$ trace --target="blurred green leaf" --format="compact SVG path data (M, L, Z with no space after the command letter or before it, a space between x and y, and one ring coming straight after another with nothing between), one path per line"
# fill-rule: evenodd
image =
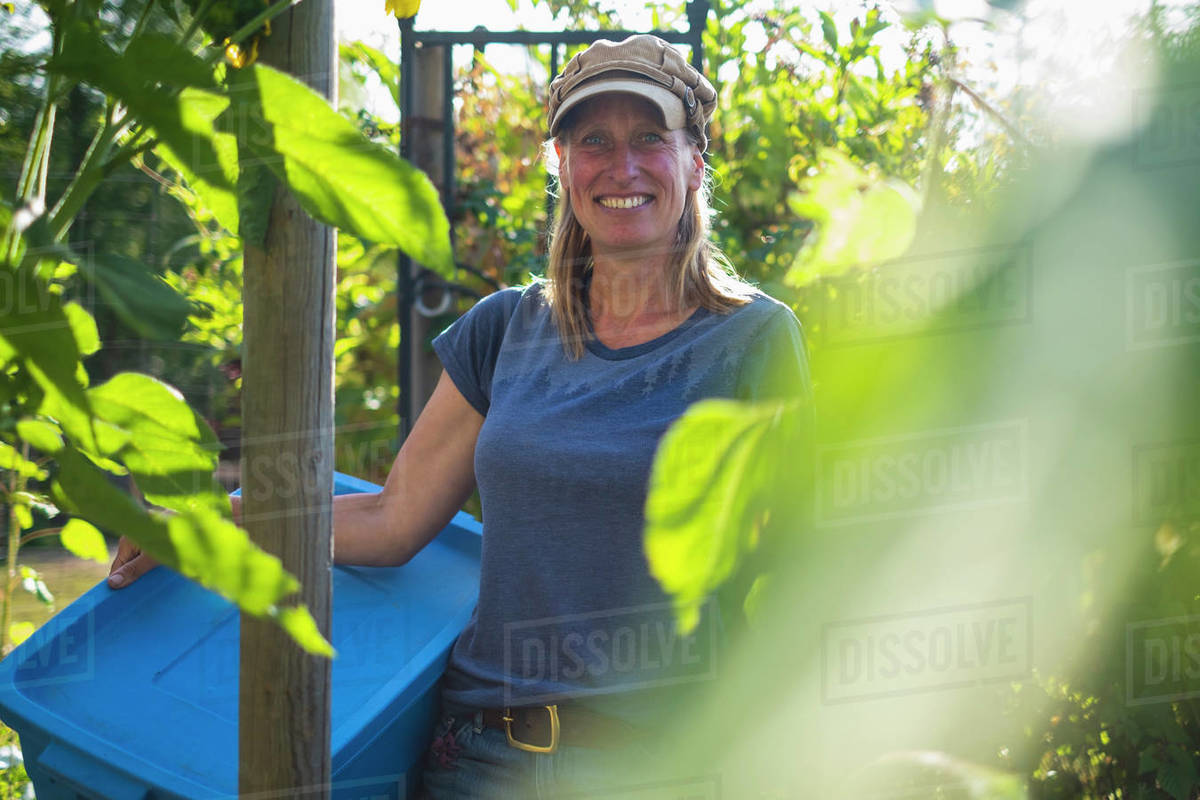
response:
M45 472L33 462L23 458L17 450L8 444L0 441L0 469L14 471L22 478L27 479L33 478L42 479L47 476Z
M61 542L66 549L78 557L87 560L91 560L103 565L108 564L108 549L102 534L95 526L85 520L78 518L71 518L63 528L60 534Z
M94 319L89 312L77 303L72 302L65 305L63 309L67 317L80 354L84 356L94 354L100 347L99 333Z
M329 642L321 635L313 618L308 608L304 605L284 607L280 609L277 616L278 622L306 652L333 658L337 655Z
M726 400L705 400L695 404L669 428L660 443L653 465L646 508L645 548L651 572L673 600L680 629L685 633L695 629L704 599L732 575L741 556L754 547L770 476L775 473L795 407L780 403L745 404Z
M379 50L359 41L349 45L342 46L347 50L356 55L376 72L384 86L392 97L398 109L401 105L400 86L400 73L398 64Z
M47 455L52 455L58 452L63 446L61 430L58 426L46 421L26 418L19 420L16 424L17 435L36 449Z
M835 54L838 49L838 36L836 26L832 16L829 12L823 11L818 11L821 20L822 32L825 41Z
M193 307L190 302L159 277L136 260L113 254L103 254L79 264L81 276L95 287L103 300L123 322L147 338L169 341L177 340Z
M8 634L14 645L19 645L27 639L35 632L36 628L31 622L25 621L10 623Z
M789 285L803 286L820 277L837 276L852 268L870 268L906 253L915 236L918 205L916 193L899 181L874 176L837 151L823 150L818 174L804 182L803 191L788 199L793 213L814 221L816 229L806 242L796 264L784 278Z

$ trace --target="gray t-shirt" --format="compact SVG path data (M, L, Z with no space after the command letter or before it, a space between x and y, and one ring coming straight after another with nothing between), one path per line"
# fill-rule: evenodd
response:
M581 360L568 359L539 284L528 287L506 289L485 298L434 340L434 348L459 391L485 419L475 448L475 472L482 503L483 541L479 603L452 652L442 691L449 703L470 708L533 705L580 698L632 719L638 716L637 704L622 710L620 700L650 689L711 678L719 622L708 606L695 635L676 636L669 599L650 573L643 547L644 508L655 447L670 424L691 404L703 398L766 399L808 392L807 364L798 321L786 306L764 295L726 315L700 309L678 327L647 343L613 350L591 337Z

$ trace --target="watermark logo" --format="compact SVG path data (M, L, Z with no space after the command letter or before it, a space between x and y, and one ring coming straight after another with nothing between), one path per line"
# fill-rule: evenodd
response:
M1190 260L1164 264L1140 266L1127 271L1126 347L1129 351L1188 343L1200 342L1200 261Z
M1024 500L1027 496L1027 469L1026 422L1018 420L862 440L824 446L818 450L819 488L817 510L819 524L826 525L908 517L930 513L974 508Z
M89 681L95 679L95 624L93 611L88 611L70 624L55 632L50 629L58 627L51 624L41 626L23 642L20 649L21 659L14 672L13 684L19 688L31 688Z
M1126 700L1128 705L1138 705L1177 701L1200 696L1200 616L1182 616L1171 618L1130 623L1126 627Z
M505 684L505 703L509 705L531 705L556 702L565 696L578 697L713 679L716 667L716 606L710 599L702 607L699 627L685 636L676 627L672 604L666 603L508 623L504 627L504 669L510 680Z
M337 654L331 664L331 681L335 689L333 696L333 714L340 718L352 710L369 704L373 695L396 676L397 668L415 656L424 641L413 635L406 614L381 612L389 606L387 598L377 585L365 581L350 570L336 567L333 574L333 597L352 598L357 602L335 601L330 640ZM240 615L234 610L229 612L209 634L201 638L154 680L161 688L190 703L197 704L231 722L236 722L240 675Z
M1171 517L1200 515L1200 440L1139 446L1134 450L1134 519L1135 523L1156 525Z
M309 440L305 434L297 433L243 439L241 453L241 474L247 483L243 488L243 497L252 502L275 498L296 501L279 512L263 512L244 517L244 521L300 516L313 510L330 507L331 498L317 497L317 488L324 450L319 447L307 450L299 446L300 442ZM385 475L394 459L396 427L385 423L365 423L341 426L318 433L318 438L332 437L333 464L343 473L351 475Z
M1200 159L1200 83L1164 89L1147 89L1134 94L1134 118L1143 133L1136 138L1135 165L1140 168L1158 168L1193 163Z
M37 267L20 269L0 268L0 333L19 348L23 336L35 340L51 331L70 328L71 319L60 309L72 301L92 315L97 304L94 282L67 279L78 271L74 265L61 260L65 252L58 245L44 248L30 247L23 257ZM83 263L92 261L92 242L73 244L72 257Z
M827 624L822 631L822 702L830 704L973 686L985 683L1017 679L1028 675L1032 665L1032 601L1028 597L988 603Z
M1027 322L1031 313L1031 271L1028 247L1003 246L972 249L893 261L867 273L849 276L833 283L833 297L822 298L819 317L822 342L830 346L859 344L896 338Z

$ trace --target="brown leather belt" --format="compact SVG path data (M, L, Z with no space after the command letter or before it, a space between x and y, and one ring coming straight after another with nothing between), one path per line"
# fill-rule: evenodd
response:
M599 714L577 704L564 704L526 707L483 709L483 727L504 730L510 746L535 753L554 753L560 745L599 748L622 746L632 739L648 735L648 731L636 727L616 718Z

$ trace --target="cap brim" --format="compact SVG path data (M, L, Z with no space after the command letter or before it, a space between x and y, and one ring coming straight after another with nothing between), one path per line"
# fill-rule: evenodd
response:
M666 129L671 130L685 128L687 120L682 101L679 97L664 87L656 83L625 78L612 78L591 81L571 92L569 96L558 108L550 124L550 135L557 135L560 126L567 113L583 101L600 94L613 93L624 93L642 97L654 103L661 110Z

